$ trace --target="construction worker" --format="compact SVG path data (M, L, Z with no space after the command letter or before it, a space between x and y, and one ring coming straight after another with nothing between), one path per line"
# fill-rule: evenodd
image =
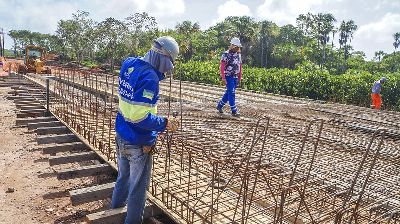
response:
M146 198L146 193L149 183L151 172L152 163L151 154L155 147L155 143L158 132L162 132L166 130L172 132L177 130L179 123L175 118L168 118L157 116L157 109L156 105L159 97L159 82L165 78L166 74L170 74L173 67L173 63L177 57L179 52L179 47L176 41L171 37L162 36L155 40L152 47L143 58L128 57L123 63L120 71L119 84L119 103L115 126L116 134L116 152L118 164L118 177L113 191L111 208L118 208L127 205L127 215L125 221L126 224L141 224Z
M384 77L383 77L379 80L375 81L372 87L372 94L371 92L372 103L371 108L373 109L377 109L379 110L381 106L382 101L380 93L381 92L382 84L386 82L387 79Z
M226 91L222 98L219 102L217 106L218 112L222 114L224 105L229 101L231 112L233 116L238 117L240 116L235 103L235 92L236 88L242 77L242 64L240 50L242 46L239 38L235 37L231 39L229 49L225 52L222 55L220 63L220 71L221 77L223 81L226 86Z

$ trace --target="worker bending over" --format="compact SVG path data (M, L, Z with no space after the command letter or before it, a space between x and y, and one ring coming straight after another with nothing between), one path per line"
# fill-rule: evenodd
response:
M381 91L382 85L387 79L384 77L381 78L381 79L374 82L372 89L371 97L372 99L372 103L371 108L373 109L377 109L379 110L381 106L382 101L380 93Z
M156 138L158 133L166 130L171 131L176 131L179 125L178 121L174 118L166 118L157 116L157 102L159 98L159 81L165 78L165 74L170 72L173 68L173 62L177 58L179 51L179 47L176 41L170 37L161 37L155 40L152 47L143 58L137 58L129 57L123 63L120 71L119 84L119 101L118 110L115 127L116 133L116 153L118 164L118 177L113 191L111 208L118 208L127 205L127 215L125 221L126 224L141 224L146 198L146 194L150 179L152 165L151 152L155 147Z

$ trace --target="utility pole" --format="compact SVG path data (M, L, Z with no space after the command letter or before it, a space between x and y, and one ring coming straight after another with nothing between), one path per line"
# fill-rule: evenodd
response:
M0 30L0 57L4 57L5 53L4 38L4 31L2 27Z

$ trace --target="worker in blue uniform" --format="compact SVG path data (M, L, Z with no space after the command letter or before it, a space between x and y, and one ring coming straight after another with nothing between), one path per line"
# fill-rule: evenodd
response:
M157 102L159 98L159 81L165 78L165 74L170 73L173 68L173 63L176 59L179 53L179 47L176 41L171 37L164 36L155 40L152 47L143 58L138 58L129 57L123 63L120 71L119 84L119 101L118 110L115 127L116 133L116 153L118 164L118 177L113 191L111 208L118 208L127 205L127 215L125 221L126 224L138 224L142 223L142 218L145 205L147 188L149 184L152 164L151 153L155 146L156 137L158 133L167 130L171 132L176 131L179 125L178 119L172 118L166 118L157 115Z

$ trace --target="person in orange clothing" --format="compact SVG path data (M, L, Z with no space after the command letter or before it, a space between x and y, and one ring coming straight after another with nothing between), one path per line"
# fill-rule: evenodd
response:
M380 93L381 92L382 84L386 82L387 79L384 77L381 78L381 79L374 82L372 89L371 97L372 99L372 103L371 108L373 109L377 109L379 110L381 106L382 101Z

